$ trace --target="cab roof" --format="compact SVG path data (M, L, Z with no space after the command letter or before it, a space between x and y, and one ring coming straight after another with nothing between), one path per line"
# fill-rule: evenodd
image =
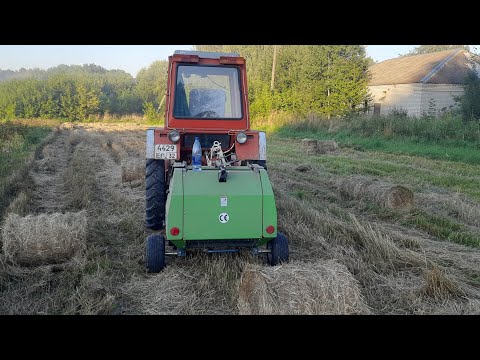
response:
M240 57L240 54L236 53L211 52L201 51L179 50L175 50L173 55L196 55L200 58L215 59L220 59L220 57Z

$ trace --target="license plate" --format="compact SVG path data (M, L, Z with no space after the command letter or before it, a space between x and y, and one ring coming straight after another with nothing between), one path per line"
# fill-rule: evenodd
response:
M172 159L176 159L177 155L177 145L165 144L158 144L160 145L155 145L155 159L165 159L167 160Z

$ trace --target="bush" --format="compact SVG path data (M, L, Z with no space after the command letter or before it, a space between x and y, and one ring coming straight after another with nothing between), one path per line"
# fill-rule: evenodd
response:
M460 111L465 121L471 121L473 120L480 121L480 79L472 72L468 77L465 86L465 91L463 95L457 98L457 103L458 101L460 107Z
M312 116L306 119L294 121L292 117L291 122L283 124L282 131L286 132L290 131L315 133L320 132L328 132L349 134L363 137L398 138L410 139L417 141L439 142L446 141L471 142L480 142L480 123L477 121L466 121L459 115L453 115L448 112L439 117L424 116L420 118L405 116L404 112L397 112L388 115L371 117L363 116L351 116L342 118L334 119L330 121Z
M143 107L143 109L144 115L148 122L157 122L161 120L161 117L157 112L152 102L144 102Z

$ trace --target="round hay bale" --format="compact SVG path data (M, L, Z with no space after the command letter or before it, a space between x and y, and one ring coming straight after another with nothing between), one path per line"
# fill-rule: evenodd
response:
M317 140L311 139L303 139L302 142L303 149L306 154L316 154L317 152Z
M395 185L389 183L358 176L354 176L343 179L337 183L337 187L342 198L347 199L355 199L360 200L365 199L378 205L387 208L398 210L409 210L413 208L414 204L414 195L412 191L405 186Z
M347 199L359 199L364 198L366 194L369 186L374 181L366 178L353 176L351 177L343 178L337 183L337 187L342 198Z
M293 314L297 315L304 314L366 314L370 312L363 299L356 280L346 267L333 260L310 263L302 262L285 264L277 267L267 267L251 264L247 265L242 274L239 285L239 292L238 307L240 315L286 315Z
M338 145L336 141L334 140L318 140L317 143L317 152L322 154L335 151L338 149Z
M406 187L397 185L393 186L380 186L375 189L378 190L377 195L379 197L378 201L383 203L383 206L389 208L393 209L406 210L410 210L414 205L414 195L412 191ZM371 189L374 190L375 186Z
M35 216L31 215L24 217L12 213L7 216L2 232L3 248L4 253L7 259L16 264L21 265L36 265L60 263L69 260L83 250L86 242L87 224L86 210L76 213L65 213L43 214Z

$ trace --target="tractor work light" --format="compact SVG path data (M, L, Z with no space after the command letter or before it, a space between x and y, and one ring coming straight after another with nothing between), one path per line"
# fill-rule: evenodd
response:
M221 56L219 59L220 64L226 64L237 65L241 65L245 64L245 60L243 58L239 57L233 57Z
M199 56L197 55L191 55L175 54L174 56L173 54L173 59L179 62L198 63L199 61Z
M236 139L238 143L242 144L246 142L247 140L247 135L245 133L241 132L239 134L238 132Z
M173 142L174 143L178 142L180 138L180 134L177 130L173 130L169 132L168 135L169 140Z
M155 157L155 153L154 134L154 129L148 129L146 133L147 134L146 145L146 158L148 159L152 159Z

